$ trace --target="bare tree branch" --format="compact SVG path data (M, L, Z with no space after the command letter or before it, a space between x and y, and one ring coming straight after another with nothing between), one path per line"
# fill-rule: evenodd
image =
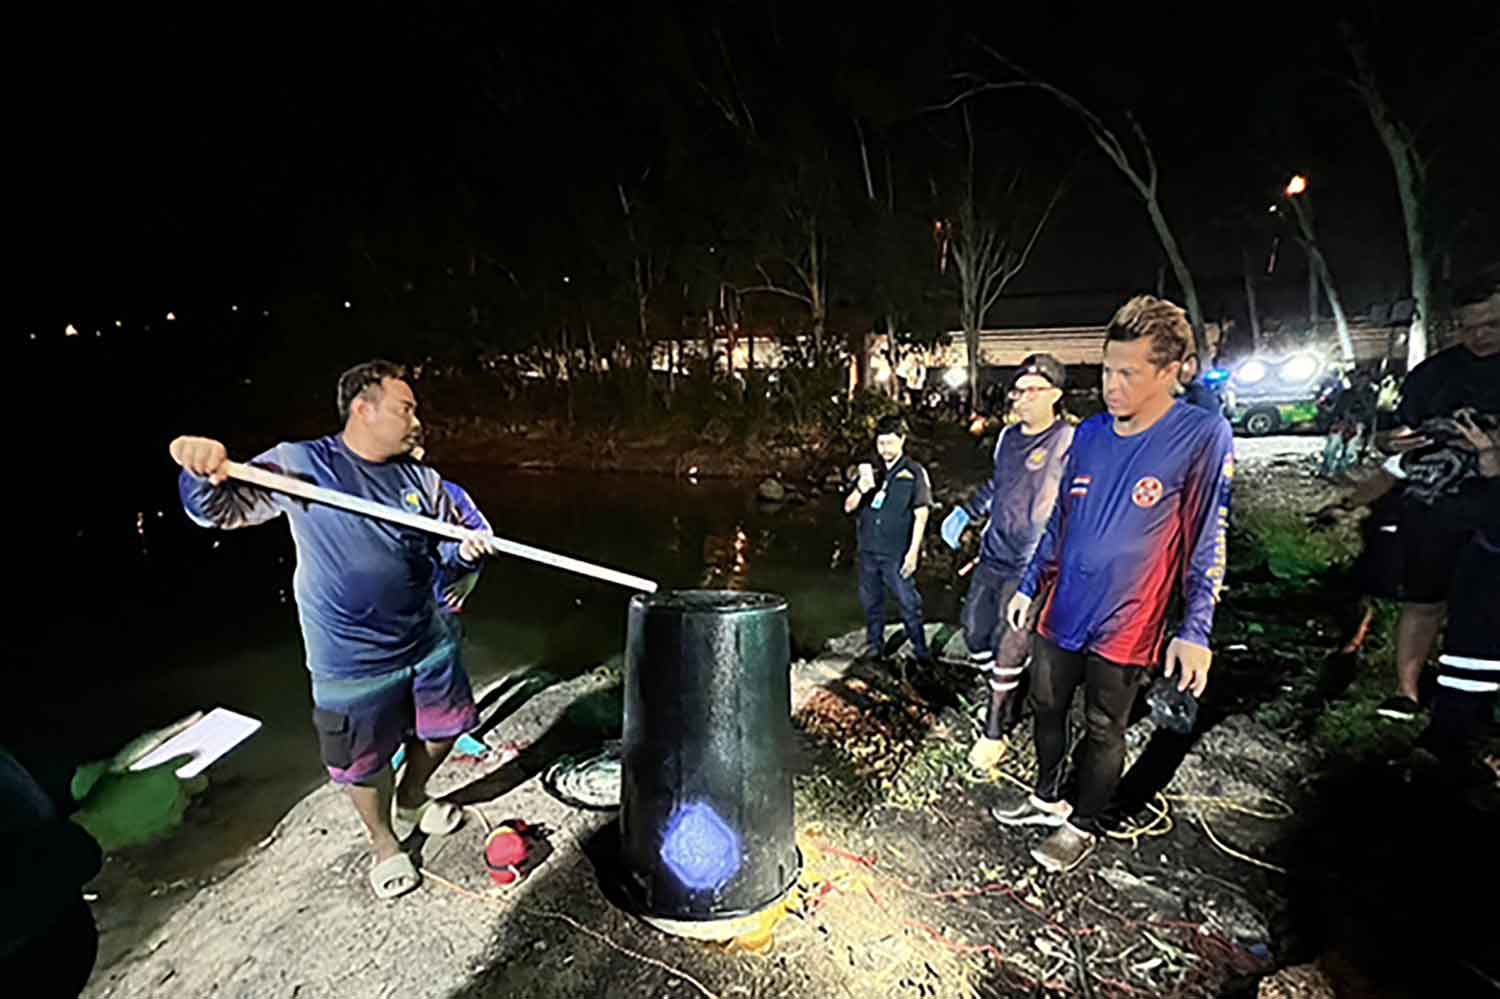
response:
M861 162L869 201L875 201L875 194L872 175L866 141L859 117L856 113L852 117L859 143Z
M1134 133L1145 155L1147 168L1147 185L1154 199L1157 191L1158 170L1152 147L1139 120L1132 114L1127 112L1127 117Z
M748 132L753 136L758 134L752 112L744 100L738 80L733 68L728 48L720 28L716 23L713 32L718 44L725 71L729 81L732 94L743 114Z
M1096 145L1130 183L1144 203L1153 226L1183 290L1189 315L1196 334L1202 336L1203 317L1192 276L1161 209L1158 196L1159 173L1153 150L1141 124L1131 115L1128 119L1133 135L1142 148L1144 172L1133 164L1121 139L1101 118L1070 93L1036 77L983 42L977 42L980 48L1009 72L1021 79L975 84L940 108L966 103L979 94L997 90L1033 89L1050 95L1083 121Z

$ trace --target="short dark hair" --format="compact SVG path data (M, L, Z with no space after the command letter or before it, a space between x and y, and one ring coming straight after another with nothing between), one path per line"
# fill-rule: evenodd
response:
M370 401L379 401L383 381L388 378L405 379L407 370L402 366L389 361L375 359L357 365L344 372L339 378L337 392L337 405L341 421L347 423L350 417L353 402L358 398L363 397Z
M889 415L879 419L875 426L875 436L894 435L903 437L907 436L907 426L904 418L898 415Z
M1192 328L1183 309L1172 302L1149 295L1139 295L1130 299L1117 311L1107 327L1106 341L1127 342L1149 337L1151 341L1148 358L1155 367L1162 369L1174 362L1183 362L1190 356L1195 356L1194 337Z

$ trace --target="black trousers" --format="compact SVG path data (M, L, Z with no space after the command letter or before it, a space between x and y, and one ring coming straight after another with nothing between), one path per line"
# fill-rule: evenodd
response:
M1066 651L1038 634L1034 647L1030 696L1035 718L1035 740L1038 763L1036 797L1051 802L1061 801L1069 746L1068 720L1071 703L1079 684L1084 686L1086 733L1078 765L1078 797L1070 821L1078 828L1095 833L1103 832L1100 821L1118 786L1123 769L1125 750L1124 736L1133 703L1149 671L1136 667L1122 666L1092 654Z

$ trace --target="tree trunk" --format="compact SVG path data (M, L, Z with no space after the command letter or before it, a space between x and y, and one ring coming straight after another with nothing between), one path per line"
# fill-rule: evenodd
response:
M714 373L714 322L712 305L705 310L704 350L703 355L708 377L712 380Z
M1354 364L1355 356L1351 335L1344 310L1325 259L1316 244L1310 244L1309 253L1314 270L1315 280L1320 279L1334 317L1341 355L1345 363Z
M854 383L852 387L852 394L868 389L870 379L869 370L870 366L869 347L870 336L868 330L850 334L848 346L854 366Z
M809 294L812 324L812 333L814 352L820 364L827 360L824 356L824 336L826 329L826 314L827 307L817 230L815 224L809 231L809 277Z
M965 324L965 335L966 359L968 371L969 401L971 413L977 413L979 409L979 349L980 343L979 330L977 324Z
M1303 236L1303 247L1309 259L1310 285L1310 295L1315 295L1318 281L1324 286L1334 317L1342 358L1346 363L1353 364L1355 359L1353 344L1347 321L1326 260L1317 243L1309 214L1304 207L1304 196L1286 199L1290 202L1298 226ZM1314 297L1310 302L1310 310L1316 331L1317 304Z
M1430 263L1426 255L1425 240L1420 221L1409 217L1407 224L1413 298L1417 301L1408 335L1407 356L1407 371L1424 361L1428 353L1428 319L1431 313L1433 299ZM1420 209L1411 211L1411 216L1420 216ZM1403 195L1403 203L1408 199Z
M649 331L649 291L646 285L640 254L635 253L633 260L638 333L646 359L642 389L645 403L649 406L651 399L653 356L653 346Z
M894 398L900 398L900 391L894 365L891 360L892 348L895 339L894 328L894 321L888 313L882 320L886 342L886 352L889 376L883 388L884 393Z
M562 327L560 336L561 346L561 371L565 385L566 422L570 427L574 425L575 420L574 401L574 387L568 337L567 326L565 322Z
M1252 338L1252 352L1259 350L1261 346L1262 336L1255 293L1255 287L1251 269L1248 251L1242 245L1242 264L1244 279L1244 284Z
M1203 317L1194 281L1176 241L1155 198L1146 198L1146 207L1155 230L1182 289L1189 318L1194 330L1195 348L1199 354L1206 353Z
M1356 86L1393 165L1406 234L1412 293L1416 306L1408 335L1407 366L1409 371L1427 357L1428 331L1433 318L1433 295L1431 265L1426 236L1426 165L1416 148L1414 135L1395 115L1380 91L1362 39L1348 22L1342 22L1340 26L1356 69Z
M1311 251L1308 252L1308 319L1310 332L1316 337L1319 316L1318 303L1318 270Z

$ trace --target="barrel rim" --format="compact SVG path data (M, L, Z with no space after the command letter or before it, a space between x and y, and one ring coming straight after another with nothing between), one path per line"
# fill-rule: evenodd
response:
M772 612L787 609L788 601L783 595L761 591L747 591L716 589L684 589L635 594L631 600L631 608L658 613L729 615L735 614ZM678 597L717 596L725 599L727 606L715 606L710 603L695 606L689 602L674 602ZM745 606L731 606L737 602Z

